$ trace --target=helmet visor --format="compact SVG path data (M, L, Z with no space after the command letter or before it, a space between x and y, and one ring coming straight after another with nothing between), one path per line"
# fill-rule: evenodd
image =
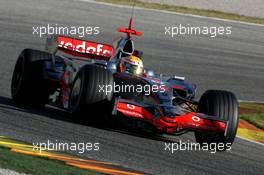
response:
M125 69L126 73L127 72L138 76L143 75L143 67L141 67L137 65L133 65L129 63L126 63L124 64L125 66L126 71Z

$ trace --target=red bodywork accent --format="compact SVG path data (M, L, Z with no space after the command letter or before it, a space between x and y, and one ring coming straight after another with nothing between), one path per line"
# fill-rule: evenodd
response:
M205 119L207 118L201 118L202 114L192 112L187 114L175 117L175 118L162 117L155 120L155 126L158 126L166 130L167 129L167 132L178 132L186 130L194 130L216 132L225 132L226 126L226 122L219 121L215 120ZM165 126L169 126L168 128L164 127ZM175 127L173 129L173 126L177 126Z
M171 86L174 88L172 89L177 89L184 90L186 88L184 86L176 85Z
M60 78L61 92L61 96L60 101L64 108L68 108L68 104L69 100L70 92L71 89L69 84L70 78L71 77L70 72L66 71L65 71L61 79Z
M174 133L183 131L188 130L193 130L207 132L225 132L227 126L226 122L215 120L209 119L205 117L203 118L204 114L193 112L183 115L179 116L175 116L174 118L163 116L159 116L161 117L154 118L152 114L143 107L123 102L118 102L117 107L117 111L121 112L124 116L128 117L132 117L132 118L145 120L150 122L159 130L168 133Z
M142 32L134 30L133 27L133 20L131 17L130 20L128 28L124 28L122 27L118 29L118 32L126 33L128 38L131 38L131 35L141 36L142 34Z
M112 46L105 44L98 43L90 41L83 40L77 39L72 38L63 36L58 36L58 46L60 50L62 50L67 53L75 56L92 58L105 60L109 60L114 53L114 49Z

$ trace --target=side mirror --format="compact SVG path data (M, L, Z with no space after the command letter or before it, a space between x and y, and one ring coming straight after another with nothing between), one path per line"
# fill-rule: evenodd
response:
M184 81L185 79L185 77L180 76L176 76L176 74L173 78L173 79L180 80Z

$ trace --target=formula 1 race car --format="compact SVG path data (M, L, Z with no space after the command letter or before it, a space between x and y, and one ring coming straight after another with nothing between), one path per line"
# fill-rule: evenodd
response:
M208 90L203 94L198 102L194 100L196 91L196 85L188 82L184 77L174 76L166 76L155 73L149 69L144 69L144 73L139 76L130 73L126 71L121 71L119 67L122 59L132 56L142 59L143 52L134 49L134 43L132 39L132 35L140 36L142 33L132 28L132 17L128 28L120 28L119 32L126 33L126 37L121 37L114 47L109 45L57 35L48 36L46 46L47 52L37 50L27 49L23 50L19 56L15 66L12 79L11 92L13 100L18 103L29 104L39 106L43 106L47 104L66 110L74 116L80 116L84 118L99 118L105 114L110 118L114 117L130 126L144 129L159 133L168 134L179 135L189 131L194 131L197 142L202 143L228 143L232 144L235 138L238 125L238 103L234 94L228 91L216 90ZM122 87L130 87L130 92L126 88L122 89Z

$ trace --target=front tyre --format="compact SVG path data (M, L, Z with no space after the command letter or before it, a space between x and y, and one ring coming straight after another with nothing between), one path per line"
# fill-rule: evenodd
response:
M105 87L113 87L113 77L112 73L108 70L102 67L95 65L84 65L77 74L73 83L72 89L71 90L69 103L70 105L70 112L79 116L91 115L91 113L99 115L103 114L110 113L111 103L113 92L106 92ZM99 87L104 87L103 90Z
M199 102L198 108L198 112L213 116L217 117L215 118L221 119L227 121L227 129L226 134L222 133L215 134L207 133L196 132L195 135L196 141L199 143L209 143L207 144L214 143L223 143L227 144L227 143L231 145L233 143L236 136L237 129L238 125L238 103L237 99L233 93L227 91L213 90L207 90L202 96Z

